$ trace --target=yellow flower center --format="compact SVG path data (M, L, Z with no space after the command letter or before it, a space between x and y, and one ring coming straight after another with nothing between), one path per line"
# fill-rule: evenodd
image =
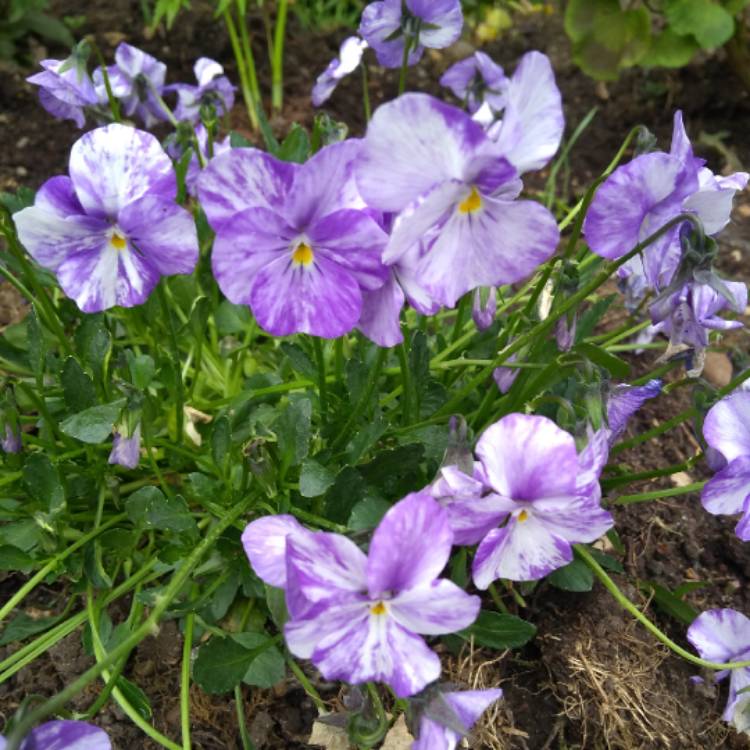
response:
M376 604L370 608L371 614L376 615L383 615L387 612L385 604L381 601Z
M112 246L119 251L126 249L127 245L127 239L116 233L112 235L110 242Z
M308 266L314 261L314 254L312 249L308 244L301 242L294 251L292 257L293 262L299 265Z
M518 521L520 522L524 522L528 519L529 515L526 510L522 510L519 514L518 517Z
M482 200L481 196L475 187L472 187L471 192L459 205L458 207L459 213L466 214L474 213L481 209L482 205Z

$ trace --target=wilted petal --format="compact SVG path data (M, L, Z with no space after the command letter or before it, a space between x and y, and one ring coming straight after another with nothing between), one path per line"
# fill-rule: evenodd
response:
M517 500L531 500L535 498L569 496L576 495L576 476L578 469L578 458L574 438L546 417L511 413L486 429L477 443L476 453L483 465L490 485L500 495Z
M538 580L571 561L574 556L570 543L550 530L544 522L537 518L531 513L524 521L519 521L520 516L512 517L505 527L491 531L478 547L473 563L472 572L474 583L479 589L486 590L494 580L502 578L514 581Z
M564 130L565 125L560 92L556 84L553 69L547 56L539 52L533 51L524 55L507 86L505 108L502 121L494 137L504 156L515 166L519 173L540 169L551 159L558 149Z
M279 588L286 588L286 554L287 538L291 535L301 535L310 533L292 515L273 515L258 519L248 524L242 534L242 541L243 547L253 569L260 579L270 585Z
M481 603L479 597L470 595L450 580L440 579L399 593L388 602L389 612L398 623L408 631L428 635L442 635L463 630L473 623L479 612Z
M437 578L449 559L453 537L446 513L428 493L423 492L409 494L387 512L374 532L370 546L367 575L368 589L373 598L386 591L397 592L430 582Z
M742 391L737 391L716 403L707 413L703 426L703 434L709 446L721 452L728 462L742 456L750 456L750 392Z

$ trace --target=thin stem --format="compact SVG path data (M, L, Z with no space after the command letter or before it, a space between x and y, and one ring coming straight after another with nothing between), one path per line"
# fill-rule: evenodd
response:
M707 482L703 481L679 487L629 495L623 495L617 498L614 503L616 505L625 505L643 502L691 493L701 490Z
M242 686L239 684L234 687L235 703L239 732L243 750L256 750L254 743L253 743L248 730L244 708L244 698L242 692Z
M275 111L281 111L283 104L283 64L288 4L288 0L279 0L278 4L277 15L274 32L274 39L272 69L272 106Z
M366 62L363 60L361 64L362 76L363 98L363 102L365 121L369 122L371 118L371 109L368 74L368 70Z
M152 634L160 619L184 585L197 565L206 553L213 549L219 537L245 512L255 498L251 496L234 506L210 531L183 562L143 623L127 638L106 655L103 659L65 687L61 692L46 701L42 705L31 711L17 724L7 740L7 750L18 750L28 732L50 714L60 709L90 683L125 656L146 637ZM104 529L106 524L99 528Z
M405 36L404 41L404 48L402 58L402 62L400 70L399 79L398 94L400 95L404 93L406 86L406 81L409 64L409 57L412 41L410 36Z
M315 705L318 710L319 714L323 714L327 712L327 707L321 697L308 678L296 662L291 656L287 655L287 662L291 670Z
M194 613L191 612L186 615L185 623L182 664L181 673L180 708L182 743L183 750L191 750L190 725L190 685L191 659L193 643L193 633L195 617Z
M509 614L509 611L507 607L500 596L493 582L489 587L489 591L494 603L499 611L504 614Z
M240 78L240 86L245 104L247 113L253 130L257 131L259 127L259 121L257 109L257 104L247 74L246 65L239 38L236 27L231 15L229 8L227 7L223 14L224 21L229 35Z
M108 73L106 62L92 35L88 41L96 56L100 64L100 68L113 120L118 123L122 121L121 113L118 101L114 95Z
M328 407L327 386L325 360L322 343L320 338L316 336L311 336L315 356L318 374L318 385L320 404L321 418L324 423L327 418Z
M248 83L253 95L256 105L261 102L261 97L253 51L247 27L247 19L242 13L242 4L241 0L237 0L237 12L240 40L246 65Z
M705 660L696 656L680 646L669 638L626 597L610 577L591 555L584 545L573 544L576 555L586 564L619 604L631 614L662 643L675 653L691 663L703 668L717 670L736 669L750 667L750 661L745 661L721 663Z
M409 360L407 348L407 337L405 334L404 340L397 348L397 353L401 371L402 386L401 387L403 396L402 401L403 423L408 426L411 416L411 377L409 369Z
M179 349L174 322L166 295L165 287L166 278L157 285L157 293L167 327L176 379L175 388L176 428L177 433L176 438L177 443L183 443L184 398L184 386L181 373Z

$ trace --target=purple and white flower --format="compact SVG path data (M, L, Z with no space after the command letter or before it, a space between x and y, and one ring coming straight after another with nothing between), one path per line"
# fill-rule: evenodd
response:
M93 83L86 69L85 60L81 60L75 54L65 60L46 59L39 63L44 70L31 76L25 80L39 87L39 100L44 109L56 118L73 120L80 129L85 125L85 108L98 104L98 97Z
M147 53L122 41L115 50L115 65L107 68L108 75L113 96L121 101L123 113L128 117L139 116L147 129L160 121L168 120L169 116L160 98L165 90L166 65ZM95 70L94 79L100 101L107 101L106 88L101 70Z
M452 307L463 294L481 286L495 286L522 280L554 253L559 237L555 218L537 202L517 200L522 186L516 171L501 150L465 112L423 94L408 94L380 107L369 124L361 156L357 164L357 184L368 205L377 211L398 213L382 260L389 265L408 263L410 273L435 302Z
M710 513L717 515L729 515L742 514L734 532L743 541L750 541L750 391L739 390L717 402L707 413L703 426L703 435L709 447L723 458L724 466L703 487L701 497L703 507Z
M111 750L112 746L107 734L100 728L82 721L66 720L54 720L33 728L20 745L20 750ZM4 750L6 746L6 740L0 735L0 750Z
M356 685L371 680L388 683L400 698L415 694L440 676L440 660L420 636L446 634L467 628L478 615L480 602L447 579L438 578L449 558L454 537L446 513L426 492L409 495L390 509L374 532L367 556L350 539L337 534L300 530L288 517L275 520L261 519L250 524L243 535L243 542L257 574L271 585L284 585L290 617L284 633L291 652L299 657L311 659L326 679L340 679ZM283 547L286 565L284 573L279 563Z
M584 234L593 252L609 259L616 259L624 255L681 213L692 212L700 218L707 236L717 234L729 221L734 193L747 185L748 173L736 173L728 177L717 177L695 157L683 125L682 114L678 110L675 114L671 149L669 153L657 152L640 155L627 164L616 169L597 191L584 221ZM643 274L649 286L657 290L663 290L672 279L681 259L680 226L674 226L644 250L642 259L635 259L629 264L633 272Z
M339 55L331 61L326 69L317 79L312 91L312 101L314 107L321 107L331 96L341 80L356 70L361 63L365 51L369 45L366 41L357 36L351 36L344 40L340 47Z
M590 447L579 456L573 436L562 430L550 420L541 416L510 414L489 427L479 439L476 449L478 460L471 478L454 467L445 467L431 491L447 509L455 535L465 544L479 543L473 566L473 579L478 588L485 589L498 577L519 581L540 579L573 560L572 544L595 541L614 525L612 516L600 506L601 492L597 480L607 456L606 440L602 439L601 450Z
M219 63L209 58L201 57L195 62L194 71L197 82L196 86L185 84L175 84L165 87L164 91L177 92L177 105L174 111L175 118L181 121L186 120L196 124L200 118L201 106L214 105L217 115L221 117L231 111L235 98L235 88L224 74L224 69Z
M490 327L494 321L497 308L497 291L495 287L490 287L487 291L480 288L475 289L473 294L472 309L472 318L478 330L483 331Z
M116 306L132 307L145 301L161 276L192 273L199 253L195 224L190 213L175 203L177 188L172 163L155 137L148 133L120 124L112 124L86 133L72 147L69 164L69 176L58 176L47 181L36 194L34 205L13 215L19 238L30 254L40 265L54 272L63 290L85 312L97 312Z
M118 430L114 432L112 449L108 459L109 464L122 466L126 468L133 469L138 466L140 459L141 435L141 426L139 422L133 431L130 435L124 433L125 426L121 426Z
M420 717L416 741L412 745L412 750L455 750L462 738L466 736L484 711L503 696L502 689L489 689L487 690L440 692L425 708Z
M709 610L700 614L688 628L687 638L703 659L719 663L725 663L750 660L750 619L736 610L727 608ZM719 681L730 675L729 698L723 716L724 720L731 724L740 732L747 732L750 728L750 679L750 668L738 668L716 672L715 679Z
M380 64L391 69L402 66L406 43L409 45L408 64L413 66L421 59L425 47L440 49L450 46L460 37L463 25L463 17L460 0L379 0L368 5L363 11L359 33L375 51Z
M301 332L332 339L352 330L361 317L364 291L378 290L386 281L388 271L381 263L381 253L388 237L367 209L353 179L354 163L360 152L360 141L352 140L326 146L303 165L286 163L256 149L235 149L212 160L198 180L199 197L211 225L217 233L212 258L214 274L222 291L233 303L250 305L260 326L276 336Z
M443 75L440 80L441 85L450 89L456 97L464 103L470 113L474 114L485 103L493 113L500 113L506 106L506 89L508 85L508 80L501 66L495 63L487 54L477 50L473 55L452 65Z

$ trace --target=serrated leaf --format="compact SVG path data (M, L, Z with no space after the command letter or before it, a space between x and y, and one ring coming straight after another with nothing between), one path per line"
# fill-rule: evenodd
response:
M284 658L280 651L274 646L275 639L264 633L246 632L233 635L232 638L248 649L252 649L257 655L253 659L242 680L246 684L266 689L270 688L279 683L284 678L286 671L286 666Z
M278 446L282 461L289 466L296 466L308 455L311 426L312 405L310 399L302 398L291 402L274 423L274 430L277 436Z
M62 619L63 615L41 618L33 618L25 613L21 613L6 625L0 635L0 647L29 637L45 631L57 624Z
M98 444L103 442L109 437L125 403L125 399L119 399L110 403L89 408L65 419L60 425L62 432L69 436L89 444Z
M288 357L294 369L305 377L313 379L317 376L317 369L315 365L304 350L298 345L287 342L283 342L280 346L281 351Z
M301 497L311 498L318 497L324 494L335 483L335 476L332 471L312 459L306 459L302 464L300 475L299 486Z
M31 453L25 461L23 471L23 481L31 496L46 507L50 513L58 512L65 506L65 492L56 468L44 453Z
M222 638L214 636L210 641L199 648L193 668L193 676L197 684L206 692L210 694L221 694L233 690L242 680L255 657L254 651L246 648L232 638L228 637Z
M565 566L556 570L547 577L548 582L555 587L566 591L575 592L588 592L593 588L594 576L590 568L583 562L579 560L574 560Z
M520 647L530 641L536 633L536 626L514 615L497 613L492 611L482 610L474 624L458 634L468 640L472 635L476 644L500 650Z
M93 382L74 357L68 357L65 362L61 374L61 381L63 388L64 399L67 407L73 412L80 412L96 405L96 392Z
M177 533L196 533L197 529L195 521L191 515L184 499L180 495L168 498L157 487L149 486L138 490L129 497L125 504L125 509L131 521L144 527Z

